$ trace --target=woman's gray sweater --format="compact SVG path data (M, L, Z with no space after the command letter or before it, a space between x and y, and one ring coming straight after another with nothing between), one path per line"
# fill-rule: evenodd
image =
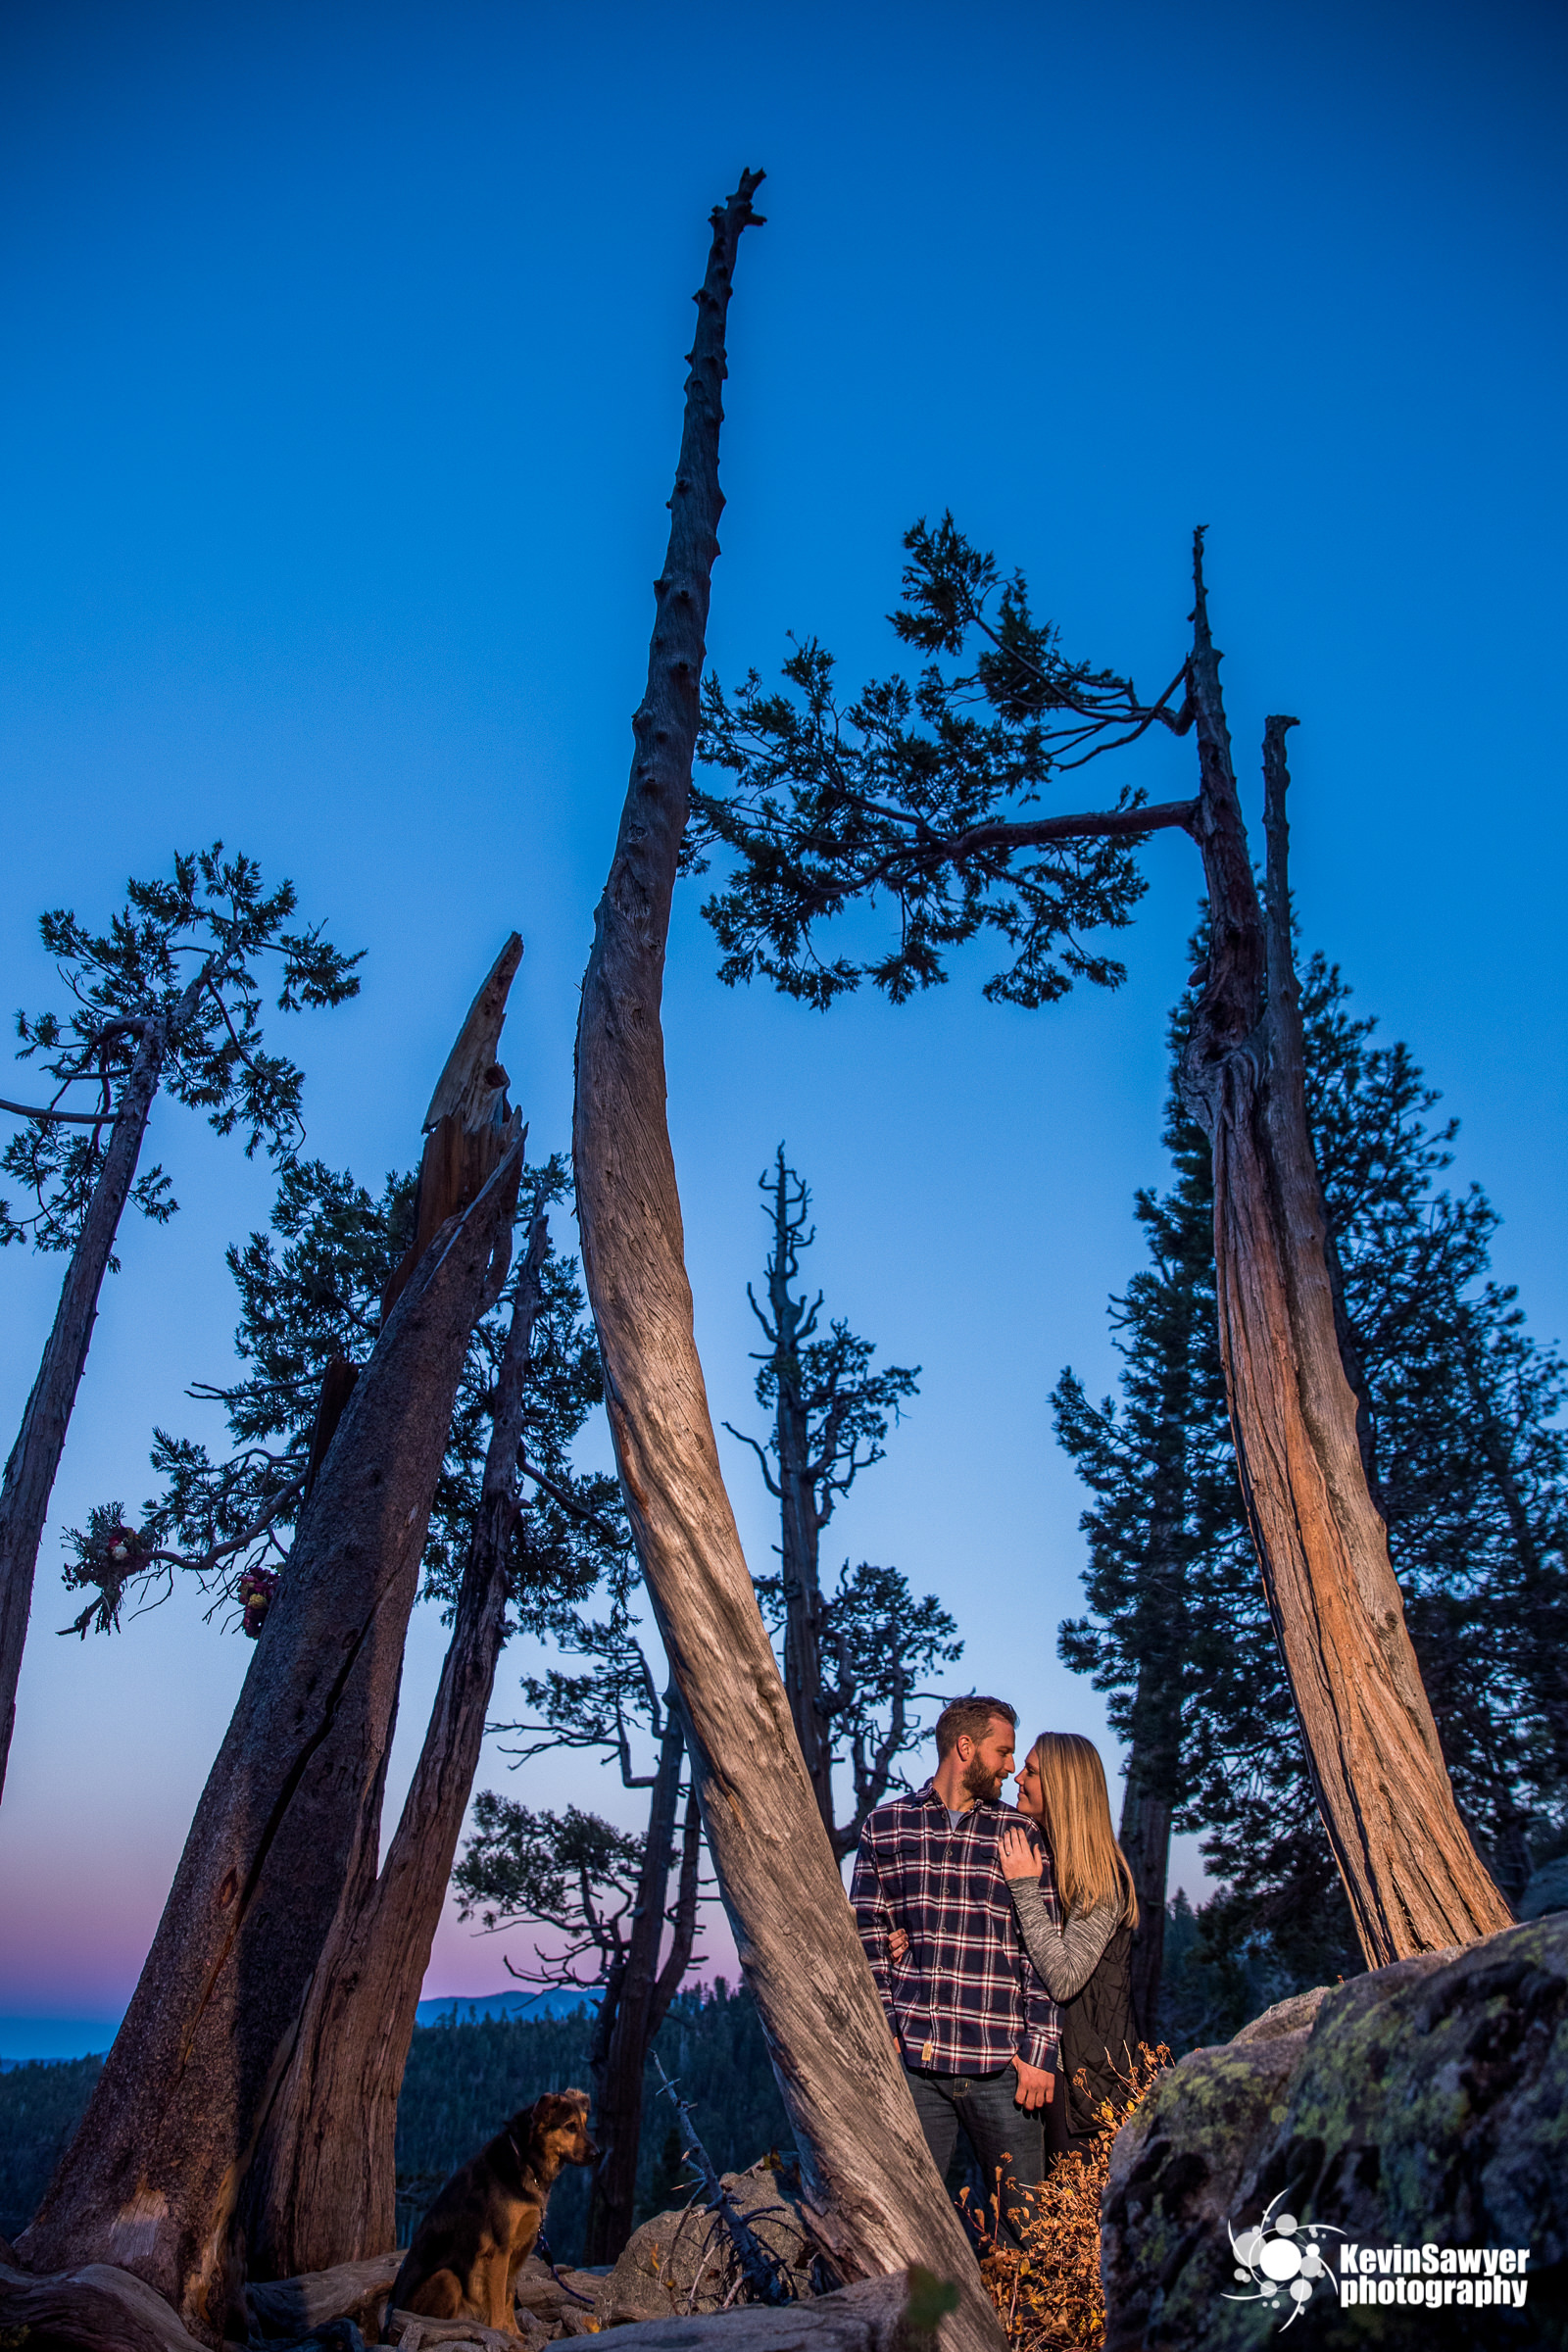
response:
M1028 1954L1052 1998L1061 2003L1074 1997L1089 1981L1105 1950L1116 1924L1119 1905L1108 1898L1057 1928L1046 1911L1039 1878L1020 1878L1007 1881Z

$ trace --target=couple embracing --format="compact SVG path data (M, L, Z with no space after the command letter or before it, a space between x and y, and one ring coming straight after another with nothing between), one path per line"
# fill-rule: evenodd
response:
M1004 1700L978 1695L950 1703L936 1724L937 1768L926 1787L875 1808L860 1838L852 1890L858 1924L937 2170L945 2175L961 2122L988 2186L1002 2180L1002 2228L1013 2240L1028 2217L1030 2197L1052 2156L1088 2149L1096 2107L1111 2093L1137 2040L1131 2003L1130 1944L1138 1914L1131 1873L1112 1832L1103 1769L1093 1743L1073 1734L1043 1734L1016 1767L1016 1711ZM1001 1802L1004 1782L1016 1776L1017 1810Z

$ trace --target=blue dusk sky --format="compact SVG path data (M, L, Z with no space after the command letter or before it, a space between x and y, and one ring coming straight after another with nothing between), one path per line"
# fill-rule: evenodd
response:
M1503 1217L1495 1260L1544 1338L1568 1326L1560 1196L1565 1148L1562 794L1564 26L1547 6L1128 1L669 10L607 5L108 5L17 0L0 17L0 213L8 352L0 391L0 759L6 811L0 1005L52 1001L35 915L62 903L104 921L125 881L217 835L297 881L305 912L368 955L354 1006L278 1025L308 1071L309 1150L371 1181L412 1160L431 1082L476 983L514 924L527 941L504 1051L538 1152L566 1143L576 994L626 779L709 211L748 162L769 173L738 269L710 658L724 679L778 663L793 628L833 646L849 682L890 663L902 529L945 509L1029 581L1070 648L1162 685L1185 651L1190 529L1208 523L1212 608L1250 810L1264 712L1294 711L1294 872L1301 920L1463 1119L1455 1176L1485 1182ZM1189 842L1152 844L1124 988L1031 1014L984 1004L982 953L903 1010L868 993L826 1016L719 983L694 886L678 897L666 991L670 1098L700 1340L717 1417L755 1428L746 1286L763 1251L755 1181L781 1137L816 1194L815 1281L889 1358L923 1366L919 1400L827 1531L825 1559L890 1559L951 1606L969 1646L953 1680L1011 1695L1024 1721L1104 1733L1101 1698L1055 1661L1056 1624L1079 1605L1081 1494L1050 1432L1049 1390L1068 1362L1101 1394L1115 1376L1105 1306L1137 1262L1133 1191L1159 1179L1164 1033L1200 880ZM110 1641L63 1642L62 1533L101 1499L142 1502L152 1426L216 1435L183 1389L226 1372L234 1309L222 1248L267 1219L270 1171L162 1105L150 1140L183 1205L167 1230L129 1221L96 1333L45 1540L0 1836L0 2055L101 2041L130 1990L250 1649L183 1593ZM56 1300L60 1260L0 1259L0 1417L10 1444ZM544 1761L512 1781L490 1751L479 1782L636 1817L605 1773ZM500 1950L445 1923L426 1991L483 1993L504 1982ZM397 1751L404 1771L438 1670L440 1625L417 1616ZM751 1560L766 1567L772 1525L751 1454L722 1441ZM1126 772L1162 799L1191 790L1192 745L1153 743Z

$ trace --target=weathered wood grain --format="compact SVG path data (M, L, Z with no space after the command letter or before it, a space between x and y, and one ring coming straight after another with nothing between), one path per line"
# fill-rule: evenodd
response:
M238 2302L244 2261L231 2242L231 2223L270 2102L287 2069L319 1957L347 1888L375 1864L382 1789L409 1615L416 1593L429 1509L470 1328L509 1254L522 1142L515 1121L496 1129L491 1174L469 1206L443 1227L408 1282L350 1397L307 1505L227 1732L203 1792L150 1954L84 2118L18 2252L40 2271L100 2259L134 2272L174 2306L185 2328L216 2344Z
M0 2340L17 2345L35 2344L52 2352L205 2352L205 2347L185 2329L172 2306L141 2279L117 2266L93 2263L63 2273L41 2277L0 2264Z
M719 212L699 309L665 564L659 580L647 692L634 719L633 768L585 979L578 1029L574 1153L586 1283L599 1334L616 1457L647 1584L690 1727L703 1818L747 1981L756 1996L820 2229L844 2276L878 2276L918 2261L961 2282L964 2301L951 2323L955 2347L995 2347L1001 2336L956 2216L930 2160L804 1764L724 1487L694 1332L678 1193L667 1128L661 997L671 896L687 814L711 570L721 503L716 468L731 271L759 174L749 174Z
M1253 880L1204 599L1200 533L1195 550L1195 647L1191 670L1202 787L1195 832L1205 862L1210 911L1210 966L1179 1072L1184 1098L1212 1140L1219 1333L1241 1484L1268 1600L1291 1684L1319 1805L1369 1967L1477 1938L1509 1924L1510 1915L1460 1822L1359 1447L1356 1402L1340 1353L1326 1240L1326 1214L1307 1123L1298 988L1290 944L1284 740L1291 718L1269 718L1264 745L1269 874L1267 919Z
M533 1222L498 1381L481 1494L438 1688L410 1788L379 1871L373 1843L364 1850L362 1870L346 1887L313 1978L286 2070L269 2110L236 2218L249 2276L287 2278L379 2254L394 2238L396 2111L420 1990L476 1769L505 1628L510 1539L517 1510L515 1466L527 1393L526 1370L549 1229L542 1215Z
M406 2250L395 2249L371 2258L346 2263L318 2272L267 2282L249 2282L244 2293L254 2334L273 2338L296 2338L336 2318L353 2318L372 2340L376 2331L368 2323L378 2305L388 2298Z

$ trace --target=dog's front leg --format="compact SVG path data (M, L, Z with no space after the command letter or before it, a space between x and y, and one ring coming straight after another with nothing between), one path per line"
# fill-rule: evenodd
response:
M492 2329L516 2335L514 2294L514 2267L504 2246L489 2267L486 2279L489 2308L485 2322Z

